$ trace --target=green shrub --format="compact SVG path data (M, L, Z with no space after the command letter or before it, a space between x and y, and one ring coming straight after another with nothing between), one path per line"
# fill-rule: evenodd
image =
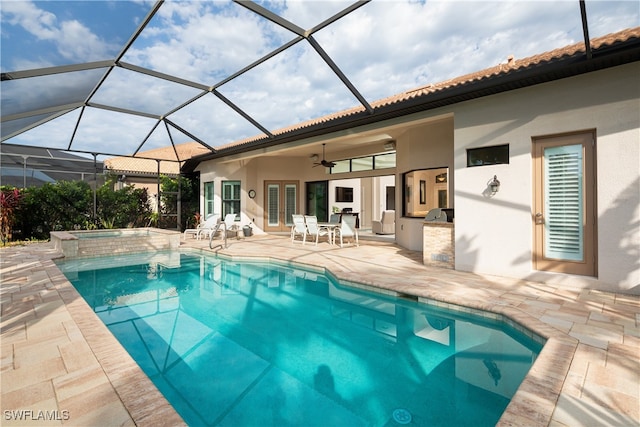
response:
M121 228L144 227L149 225L152 211L148 199L148 193L145 188L125 187L119 190L110 190L109 182L97 190L97 216L99 228Z
M54 183L47 183L40 187L30 187L22 190L23 196L16 213L16 225L20 232L20 238L24 240L33 239L47 239L51 231L69 230L84 228L91 222L92 218L93 195L92 190L88 183L81 181L61 181Z
M94 216L94 192L90 185L83 181L62 181L19 190L9 187L0 187L0 228L2 243L11 240L48 240L52 231L83 229L142 227L154 226L176 229L176 209L178 194L178 179L161 177L162 200L162 216L152 212L147 189L128 186L118 190L112 190L116 177L111 175L96 192L96 210ZM187 178L180 178L182 229L186 228L187 222L198 209L198 181Z

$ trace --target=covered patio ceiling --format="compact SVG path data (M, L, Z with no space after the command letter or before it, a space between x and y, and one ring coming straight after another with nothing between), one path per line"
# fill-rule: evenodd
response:
M14 1L1 3L2 33L1 142L48 148L96 156L137 156L140 152L194 140L213 152L218 147L247 138L262 137L278 143L278 129L356 106L373 113L371 102L419 86L435 83L507 61L507 56L525 57L638 25L640 13L637 2L580 0L554 2L476 1L289 1L188 1L174 2L159 0L154 3L118 1ZM365 135L360 141L376 140L381 136Z

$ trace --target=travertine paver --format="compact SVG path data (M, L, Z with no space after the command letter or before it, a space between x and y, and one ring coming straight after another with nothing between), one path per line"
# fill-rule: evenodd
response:
M2 365L1 378L2 402L1 425L6 426L38 426L61 425L86 426L182 425L181 419L81 298L51 260L59 255L48 243L0 250L0 295L2 302L0 325L2 332Z
M286 237L267 235L229 241L229 248L216 250L220 255L239 258L270 257L328 269L341 280L379 287L391 292L414 295L429 303L440 305L455 304L500 313L549 339L501 420L500 425L602 426L640 426L640 297L592 290L569 289L556 286L499 277L491 277L423 266L421 253L408 251L391 244L361 240L361 246L340 248L323 242L318 245L293 243ZM2 425L172 425L180 425L182 421L50 260L59 256L49 243L0 250L2 353ZM207 240L186 239L181 246L209 252Z

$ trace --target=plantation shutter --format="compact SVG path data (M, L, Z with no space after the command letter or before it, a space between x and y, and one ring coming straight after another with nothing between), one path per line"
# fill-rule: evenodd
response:
M279 226L279 192L280 186L277 184L269 184L267 190L267 216L268 226Z
M292 215L296 214L297 208L296 204L297 196L296 192L297 186L294 184L286 184L285 187L285 225L289 226L293 225Z
M545 257L553 259L580 261L584 260L583 235L583 164L582 145L568 145L566 146L552 147L544 149L544 160L545 186L544 191L545 231L544 242Z

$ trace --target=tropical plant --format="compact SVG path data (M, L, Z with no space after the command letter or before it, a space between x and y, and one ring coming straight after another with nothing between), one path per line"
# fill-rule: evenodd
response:
M0 190L0 238L4 246L12 238L12 230L15 219L15 212L20 202L21 194L17 188L4 188Z
M16 212L18 227L21 231L21 239L35 238L40 239L47 239L51 231L78 229L85 227L88 221L92 221L93 205L92 189L88 183L81 181L60 181L58 182L45 184L41 187L30 187L23 190L23 197Z
M184 214L181 226L185 228L188 221L192 221L193 213L198 211L198 181L187 178L173 179L162 176L162 215L152 212L147 189L128 186L118 190L113 190L115 176L108 176L105 184L95 191L96 204L94 213L94 191L88 183L83 181L62 181L44 184L40 187L31 187L20 190L10 187L0 187L0 231L3 244L16 237L22 240L47 240L51 231L81 229L143 227L152 225L167 228L176 228L176 209L179 193Z
M148 200L148 193L146 188L137 188L130 186L125 187L119 190L112 190L108 182L97 190L97 216L102 227L105 228L126 228L146 226L149 222L152 212Z

